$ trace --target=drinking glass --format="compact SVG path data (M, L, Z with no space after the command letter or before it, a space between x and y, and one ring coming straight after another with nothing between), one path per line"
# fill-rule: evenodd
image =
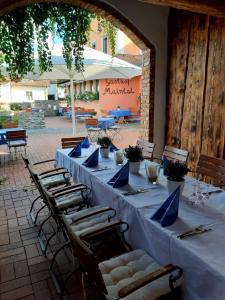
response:
M124 160L124 154L122 150L116 150L118 151L114 151L114 157L116 164L121 165L123 164Z
M155 164L151 162L146 161L145 164L146 174L149 181L150 182L153 184L157 184L157 178L158 180L160 166L157 164Z

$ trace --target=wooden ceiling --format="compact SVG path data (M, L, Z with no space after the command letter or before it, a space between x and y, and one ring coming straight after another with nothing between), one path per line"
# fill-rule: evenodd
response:
M178 9L180 9L197 13L200 13L213 16L220 17L225 17L225 1L223 0L138 0L140 1L153 4L172 7Z

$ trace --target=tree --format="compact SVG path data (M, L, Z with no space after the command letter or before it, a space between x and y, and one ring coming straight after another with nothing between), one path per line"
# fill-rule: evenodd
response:
M49 33L51 32L51 37L58 36L63 40L63 55L68 69L74 68L78 71L83 71L83 49L89 38L91 20L97 16L84 9L66 4L40 3L18 8L0 17L0 59L4 58L4 60L7 64L7 69L9 76L12 80L18 80L28 73L34 71L35 60L34 59L34 51L36 50L38 54L39 66L40 73L47 71L51 71L52 66L51 57L51 50L49 42ZM99 18L104 31L109 37L112 53L115 54L115 45L116 29L111 23L103 19ZM2 59L0 65L1 67Z

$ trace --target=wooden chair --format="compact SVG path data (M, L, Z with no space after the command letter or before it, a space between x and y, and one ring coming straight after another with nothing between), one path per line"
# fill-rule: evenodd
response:
M137 144L142 150L143 155L144 159L147 159L151 160L153 158L153 154L155 146L155 144L144 140L139 140L138 139Z
M163 153L163 157L165 156L168 160L172 160L181 162L182 163L187 163L187 161L189 153L188 151L169 146L165 146Z
M2 126L3 124L3 128L17 128L18 126L16 123L12 122L3 122Z
M62 149L67 148L72 148L84 140L86 138L83 136L79 137L75 137L67 138L61 138L61 141Z
M103 117L109 117L108 112L108 111L104 109L100 109L101 115Z
M99 126L98 121L96 118L86 118L85 121L86 126L87 130L88 136L89 137L91 142L95 142L97 139L101 134L102 130Z
M98 264L97 260L93 252L81 238L74 234L65 217L63 217L74 253L76 253L80 263L82 271L87 273L89 278L95 285L98 291L101 295L102 299L129 299L129 295L133 299L145 299L152 300L164 295L170 294L174 284L182 275L182 269L173 265L160 266L153 258L144 251L140 249L134 250L102 262ZM113 278L117 278L114 282Z
M11 154L11 148L13 148L15 149L15 153L16 155L17 148L20 147L24 147L25 154L26 152L27 141L26 130L20 130L16 131L6 131L6 141L10 152Z
M216 180L216 185L223 186L225 186L225 160L218 158L207 156L208 155L201 154L198 161L196 169L196 173L202 175L202 176L206 176Z

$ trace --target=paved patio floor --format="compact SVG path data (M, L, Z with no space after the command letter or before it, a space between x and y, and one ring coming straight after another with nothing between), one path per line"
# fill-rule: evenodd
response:
M49 276L48 268L51 260L52 254L62 243L62 238L59 234L52 242L46 259L42 254L37 238L38 226L34 226L28 215L31 203L38 193L31 185L30 179L22 161L19 157L16 159L9 156L7 147L1 144L0 149L0 175L6 179L0 186L0 285L1 300L21 299L25 300L38 299L46 300L51 299L59 299L55 289ZM71 123L68 119L56 118L46 118L47 128L42 130L34 130L28 131L28 148L27 153L33 162L54 157L56 149L60 147L60 141L61 137L68 137L72 135L71 128ZM114 143L119 147L125 147L130 144L134 145L138 137L139 126L125 126L121 133L122 139ZM81 284L81 276L79 272L71 281L66 290L66 295L63 299L74 299L78 300L83 299ZM57 265L57 271L62 279L71 269L71 255L67 252L62 252ZM98 297L93 287L87 286L87 299L97 300ZM84 135L86 134L83 124L78 124L78 135ZM45 230L45 234L48 235L54 226L54 222L50 222ZM48 213L44 212L41 218Z

